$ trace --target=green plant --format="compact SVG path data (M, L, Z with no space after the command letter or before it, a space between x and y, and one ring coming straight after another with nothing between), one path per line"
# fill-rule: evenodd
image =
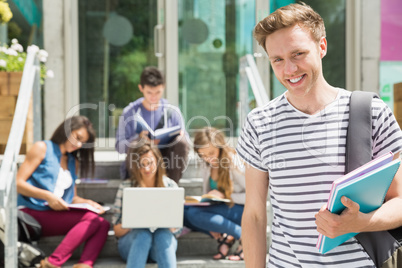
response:
M0 46L0 71L12 72L16 72L23 71L25 62L27 55L24 51L22 46L17 39L13 39L10 48L6 45ZM48 54L45 50L37 48L37 54L40 64L40 76L41 84L43 84L46 77L53 77L54 75L52 71L47 69L45 65L46 59L47 61Z
M9 4L4 0L0 0L0 24L7 23L13 16L13 15L9 7Z
M8 40L23 38L25 36L22 36L22 29L15 21L11 21L7 23L8 33ZM21 43L23 43L22 41Z

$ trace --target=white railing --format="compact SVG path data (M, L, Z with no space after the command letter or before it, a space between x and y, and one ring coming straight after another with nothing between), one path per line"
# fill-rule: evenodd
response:
M239 81L240 107L241 115L239 125L242 126L246 117L249 111L249 85L250 85L258 108L259 107L265 105L269 100L269 96L264 86L255 62L253 57L250 53L240 58L239 63L240 83Z
M15 111L10 133L8 139L5 151L0 170L0 207L3 211L5 227L5 235L4 243L5 249L4 262L6 268L13 268L18 267L17 262L17 197L16 186L17 158L19 153L24 132L31 95L34 87L33 107L34 105L34 120L38 116L36 107L38 106L35 100L41 99L37 95L39 92L39 83L40 75L39 62L36 56L39 49L35 46L30 46L28 50ZM38 131L34 132L37 139Z

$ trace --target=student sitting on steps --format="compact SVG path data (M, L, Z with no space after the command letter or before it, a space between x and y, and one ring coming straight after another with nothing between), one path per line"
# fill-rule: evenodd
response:
M234 255L228 258L232 260L243 260L241 240L241 221L245 199L245 177L243 168L240 160L233 149L226 144L224 134L215 128L205 127L197 132L194 138L194 149L203 160L206 165L203 170L203 194L209 194L221 198L230 199L231 203L213 204L209 206L190 206L185 208L184 218L184 222L187 227L196 231L208 233L218 241L218 253L212 258L217 259L224 259L228 256L230 249L236 240L240 240L239 246Z
M138 147L131 148L129 152L131 156L126 159L135 159L135 161L128 161L126 164L130 171L130 178L123 181L120 185L116 195L114 207L114 215L112 219L114 226L115 235L118 239L118 250L121 256L127 263L126 267L133 268L144 268L148 260L157 262L159 268L176 268L176 257L177 241L173 233L177 230L165 228L159 228L154 231L149 229L136 229L122 228L121 222L122 214L122 201L123 189L127 187L178 187L176 183L165 175L165 171L162 162L162 157L158 149L154 146L150 144L145 144Z
M73 116L60 124L53 134L50 140L36 142L28 152L24 161L18 171L17 178L18 206L24 206L22 210L37 220L42 225L42 236L66 235L63 240L50 256L41 261L41 268L55 268L60 267L70 258L77 247L83 244L84 246L79 262L73 268L88 268L92 267L106 241L110 225L106 220L94 212L83 210L69 210L68 204L75 203L87 203L103 212L102 206L91 200L85 199L76 195L75 181L79 170L82 178L94 169L94 149L95 133L91 123L85 116Z
M115 148L120 154L127 153L130 146L136 146L145 142L151 142L148 136L149 131L144 130L138 133L135 116L140 115L153 131L159 129L177 126L181 126L181 132L179 136L171 142L167 144L158 144L160 140L151 140L156 145L157 145L162 154L167 175L172 179L178 183L187 164L187 160L189 147L187 141L183 117L180 111L176 106L170 105L166 99L162 98L165 86L164 78L161 72L155 67L148 67L143 70L140 80L139 89L144 96L136 100L124 108L123 113L120 119L118 128L116 132L116 141ZM123 162L121 169L121 175L124 179L129 177L127 170Z

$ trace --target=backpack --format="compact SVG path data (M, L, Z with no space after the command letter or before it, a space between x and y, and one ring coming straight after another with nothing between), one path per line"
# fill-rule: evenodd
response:
M45 254L41 249L36 246L32 244L17 241L18 253L18 268L29 267L37 267L37 264L40 264L40 261L45 258Z
M36 264L39 264L41 260L45 258L45 254L37 245L37 241L39 240L41 233L41 226L33 217L26 213L18 209L17 215L18 233L17 251L18 257L18 268L29 267L36 267ZM3 245L4 237L4 216L1 212L0 215L0 267L4 267L4 243Z
M371 106L373 98L379 98L376 94L368 92L358 91L354 91L351 95L349 107L349 121L347 133L346 152L346 161L345 174L372 160L372 137ZM368 254L373 261L376 267L387 268L395 267L402 268L402 226L393 230L373 232L367 232L359 233L356 238Z

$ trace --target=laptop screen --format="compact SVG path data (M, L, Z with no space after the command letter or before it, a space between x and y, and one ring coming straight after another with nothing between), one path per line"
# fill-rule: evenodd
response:
M184 193L184 188L167 188L157 187L153 188L147 187L132 187L123 189L122 220L122 228L178 228L183 226Z

